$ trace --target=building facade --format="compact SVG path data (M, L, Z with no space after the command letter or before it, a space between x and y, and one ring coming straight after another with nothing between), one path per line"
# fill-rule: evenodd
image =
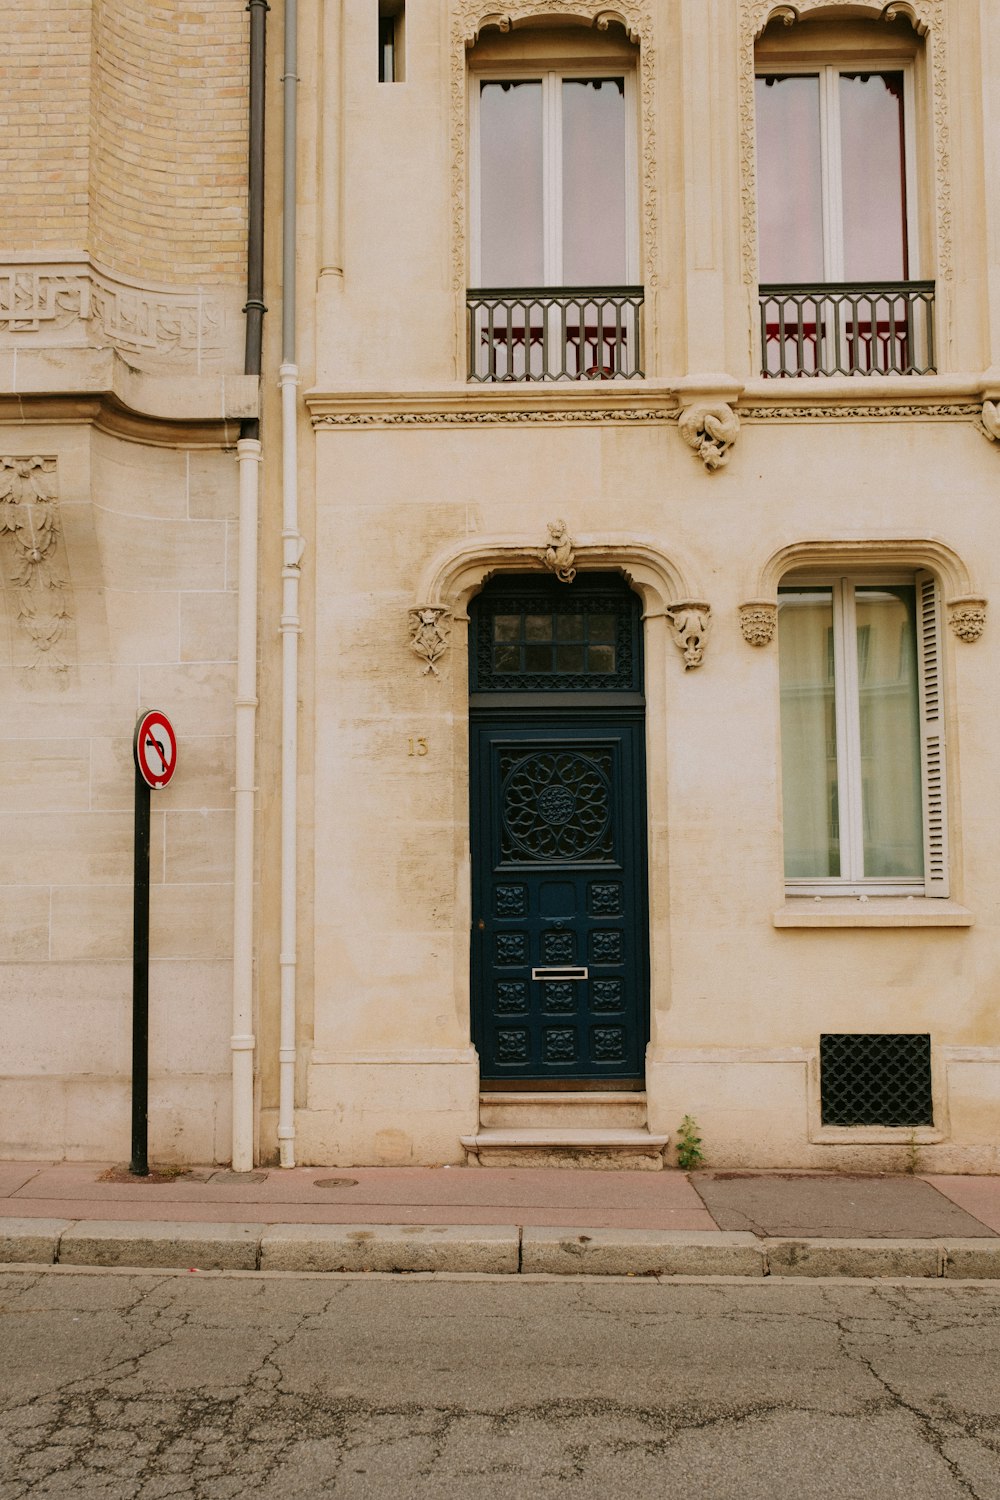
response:
M157 1159L376 1164L548 1161L662 1166L684 1115L695 1119L712 1165L987 1171L998 1169L1000 885L991 857L998 810L997 643L987 616L1000 550L1000 49L987 0L619 0L298 1L262 4L35 3L21 7L9 59L8 261L0 275L4 593L3 1149L8 1155L116 1157L128 1141L132 727L140 707L165 709L179 731L178 775L153 801L150 1144ZM253 287L254 232L264 225L263 300ZM244 325L265 324L259 367ZM263 139L264 198L252 166Z

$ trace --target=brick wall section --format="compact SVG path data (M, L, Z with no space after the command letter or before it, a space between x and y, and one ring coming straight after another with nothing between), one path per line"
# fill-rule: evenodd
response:
M5 251L84 249L87 239L91 60L91 0L14 0L4 8L3 36L0 51L0 220Z
M93 19L94 70L90 243L92 257L125 275L145 280L171 282L243 280L246 247L247 81L249 21L243 0L173 0L172 4L143 0L94 0Z

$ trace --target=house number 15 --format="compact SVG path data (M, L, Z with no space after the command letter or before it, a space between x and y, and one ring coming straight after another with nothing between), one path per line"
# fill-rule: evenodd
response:
M414 737L410 736L407 741L408 749L407 753L410 757L415 756L422 757L428 755L428 742L427 738L423 736Z

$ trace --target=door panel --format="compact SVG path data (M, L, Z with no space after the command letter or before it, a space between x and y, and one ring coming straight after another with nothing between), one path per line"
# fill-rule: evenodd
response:
M648 972L643 725L618 719L583 723L473 723L473 1015L483 1079L641 1078L648 1030Z

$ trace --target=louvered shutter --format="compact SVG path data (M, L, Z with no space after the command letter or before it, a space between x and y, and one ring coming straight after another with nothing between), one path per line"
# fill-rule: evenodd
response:
M928 572L918 572L916 576L917 602L917 630L925 873L925 896L945 897L949 894L948 874L947 806L943 684L942 680L941 599L937 580Z

